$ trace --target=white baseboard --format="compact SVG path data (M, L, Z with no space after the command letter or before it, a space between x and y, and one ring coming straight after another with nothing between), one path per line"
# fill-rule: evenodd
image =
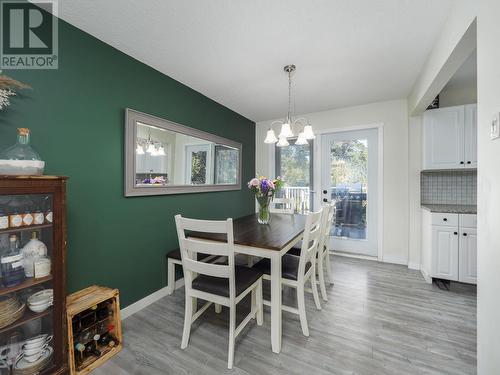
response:
M331 250L333 251L330 251L330 254L337 256L347 257L350 258L361 259L365 260L378 261L377 257L370 256L364 255L353 254L349 253L335 251Z
M427 283L431 284L432 282L432 278L428 273L427 271L422 268L420 271L423 277Z
M411 262L408 263L408 268L414 270L420 270L420 264Z
M168 295L168 287L164 287L143 298L124 308L120 310L121 315L121 319L123 320L138 312L151 304ZM184 280L183 278L176 281L175 289L184 286Z

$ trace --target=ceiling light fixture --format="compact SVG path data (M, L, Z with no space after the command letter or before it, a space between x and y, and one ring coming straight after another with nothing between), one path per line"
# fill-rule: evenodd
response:
M291 74L296 70L296 66L292 64L284 67L284 71L288 74L289 85L288 90L288 112L284 121L276 121L272 122L265 138L264 143L271 144L275 144L279 147L284 147L289 145L287 138L291 138L295 137L294 130L298 133L298 137L295 143L297 145L304 145L308 143L307 141L315 138L315 137L312 127L305 118L299 118L292 121L291 106ZM276 137L276 134L273 128L274 125L281 126L279 137Z

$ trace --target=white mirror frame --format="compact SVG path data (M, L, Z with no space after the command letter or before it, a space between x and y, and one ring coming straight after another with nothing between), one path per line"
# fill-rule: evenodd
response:
M164 119L127 108L125 115L124 159L125 160L124 181L124 193L126 197L192 193L211 192L237 190L241 190L242 152L242 144L226 138L215 135L196 129L175 123ZM195 185L177 185L144 187L135 185L136 158L135 156L137 133L137 122L194 137L234 148L238 150L239 154L239 162L237 180L238 184L217 184Z

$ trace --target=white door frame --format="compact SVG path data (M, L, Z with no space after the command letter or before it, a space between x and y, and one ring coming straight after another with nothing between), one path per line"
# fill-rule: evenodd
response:
M383 200L384 192L383 188L384 182L383 157L384 146L383 143L383 135L384 123L375 123L373 124L360 125L318 130L314 129L317 136L317 138L314 143L313 151L314 155L313 176L313 186L315 186L317 191L319 191L317 187L322 187L321 175L322 177L321 143L320 139L323 134L327 134L358 130L377 129L378 131L378 194L378 215L377 219L378 233L377 249L378 253L377 258L378 261L383 261L383 232L384 225L383 218L384 211ZM321 195L316 193L314 195L314 207L321 207ZM355 257L366 258L366 256L360 255L355 255ZM367 259L373 259L375 258L369 257Z

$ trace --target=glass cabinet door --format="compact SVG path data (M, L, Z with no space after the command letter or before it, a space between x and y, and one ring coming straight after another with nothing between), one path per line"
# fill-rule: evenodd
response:
M59 315L56 323L54 312L54 304L61 306L64 302L60 291L54 294L54 271L53 260L58 256L54 233L54 194L22 194L0 195L0 374L50 374L58 365L54 357L55 349L61 350L61 343L60 330L55 328L60 322Z

